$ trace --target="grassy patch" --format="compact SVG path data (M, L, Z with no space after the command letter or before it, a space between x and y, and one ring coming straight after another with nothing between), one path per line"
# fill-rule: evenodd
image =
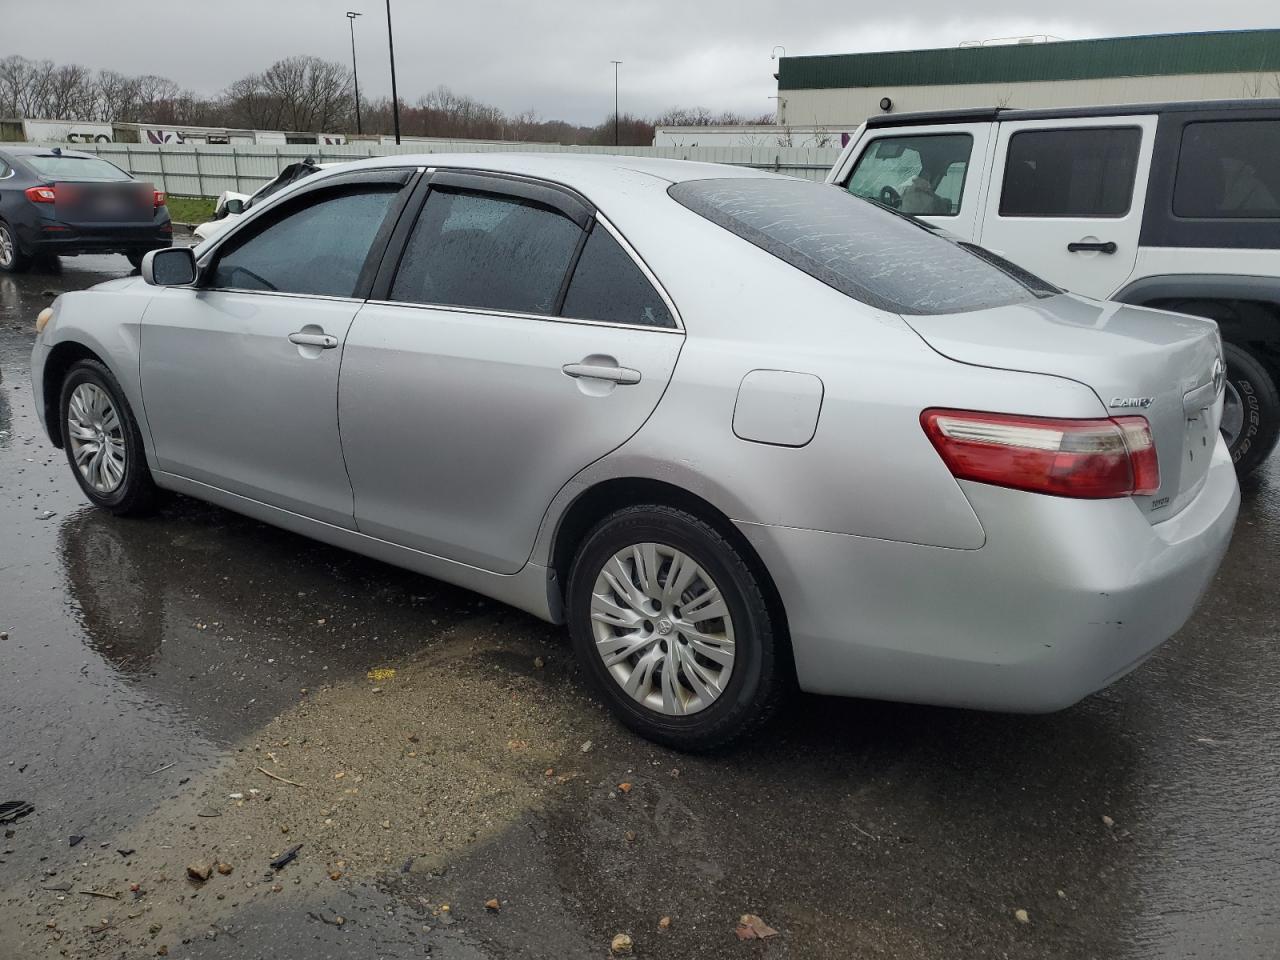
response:
M178 223L200 224L212 218L216 202L213 198L187 197L170 195L165 199L170 214L171 220Z

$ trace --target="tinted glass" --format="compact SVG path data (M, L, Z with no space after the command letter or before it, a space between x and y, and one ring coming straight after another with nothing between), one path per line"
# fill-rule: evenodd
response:
M972 147L972 137L966 134L910 137L888 137L873 141L860 157L846 187L856 196L877 201L905 213L915 215L954 216L960 212L964 183Z
M295 208L245 239L233 238L234 246L218 257L211 285L222 288L275 291L332 296L352 296L372 243L395 197L398 188L377 185L324 196L300 208Z
M389 295L395 301L464 306L542 314L551 314L580 237L580 228L563 215L523 199L498 195L433 189L411 236Z
M1192 218L1280 218L1280 120L1191 122L1184 129L1174 188L1174 212L1177 216Z
M586 243L571 280L562 311L562 316L650 326L675 327L674 321L664 301L632 258L603 226L596 224Z
M79 181L86 180L115 181L126 181L132 179L129 174L107 161L94 157L59 156L45 155L27 155L23 159L45 179L56 180Z
M1028 285L994 261L945 238L927 225L851 195L845 189L804 181L764 177L683 182L669 187L669 194L681 204L850 297L884 310L904 314L945 314L1029 301L1058 291L1046 284Z
M1001 216L1038 217L1118 217L1128 213L1133 193L1141 135L1140 128L1077 128L1073 129L1022 131L1010 137L999 211Z

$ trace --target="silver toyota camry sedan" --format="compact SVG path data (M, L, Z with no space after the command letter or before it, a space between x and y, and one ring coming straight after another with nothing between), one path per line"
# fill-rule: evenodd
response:
M377 158L325 170L281 192L200 248L152 252L137 276L62 295L41 318L31 366L43 422L92 503L121 515L145 511L160 489L180 492L482 593L568 627L586 676L625 725L679 749L709 749L753 730L790 690L1010 711L1050 711L1068 706L1133 669L1185 623L1227 549L1240 494L1219 430L1224 361L1213 321L1073 297L987 252L832 187L739 168L625 157L489 154Z

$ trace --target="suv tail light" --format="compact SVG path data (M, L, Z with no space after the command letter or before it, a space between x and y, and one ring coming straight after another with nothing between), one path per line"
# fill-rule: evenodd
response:
M959 410L927 409L921 415L922 426L954 477L1055 496L1096 499L1155 493L1160 484L1157 454L1148 421L1142 416L1090 419L1057 419Z
M25 194L29 201L36 203L54 203L57 198L55 189L50 186L34 186L26 189Z

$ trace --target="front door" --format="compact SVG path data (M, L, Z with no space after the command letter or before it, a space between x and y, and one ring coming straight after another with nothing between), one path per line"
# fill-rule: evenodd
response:
M337 393L342 344L362 300L354 295L374 238L393 204L396 185L366 184L311 191L264 213L231 234L204 268L201 287L159 289L145 314L141 340L141 384L159 469L325 522L353 528L353 497L343 462L337 419Z
M466 189L450 185L437 174L383 302L371 302L360 311L347 338L339 396L339 417L360 532L489 571L512 574L526 563L545 512L557 492L583 468L625 442L647 419L667 386L683 340L673 310L614 232L571 203L559 210L554 189L468 175Z
M1074 292L1105 300L1123 285L1135 267L1149 169L1157 120L1156 116L1121 116L1072 121L1052 120L1004 122L999 125L987 208L981 231L980 244L1046 279Z

